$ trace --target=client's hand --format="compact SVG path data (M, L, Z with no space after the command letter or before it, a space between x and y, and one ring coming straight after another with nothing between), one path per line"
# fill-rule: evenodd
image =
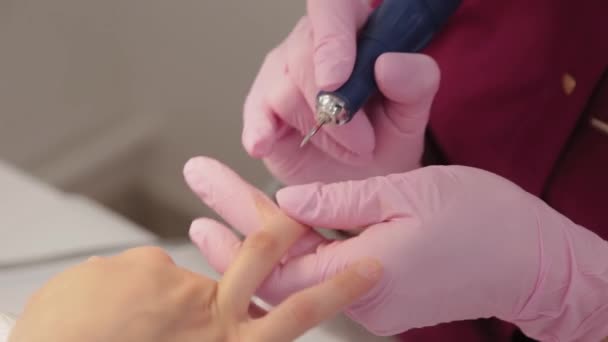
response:
M373 261L361 261L323 284L298 292L267 314L250 302L252 295L293 243L307 229L274 210L268 210L269 200L261 197L255 199L264 227L245 241L233 262L219 283L176 266L170 257L162 249L147 247L129 250L119 255L105 258L95 257L62 273L51 280L33 296L15 327L9 342L74 341L111 341L116 342L151 341L290 341L341 310L374 286L380 277L380 265ZM210 221L198 221L199 227L215 224Z

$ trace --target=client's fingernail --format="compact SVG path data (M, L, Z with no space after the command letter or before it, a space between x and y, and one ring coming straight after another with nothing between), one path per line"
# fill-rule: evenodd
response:
M377 280L381 275L383 270L382 266L378 261L372 260L365 260L357 263L356 268L357 273L364 278L372 280Z

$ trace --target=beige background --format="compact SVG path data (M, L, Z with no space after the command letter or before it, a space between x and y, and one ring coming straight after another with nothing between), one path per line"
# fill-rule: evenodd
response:
M235 168L246 178L264 188L272 180L259 162L253 161L242 150L240 142L242 103L266 52L283 39L304 11L305 1L259 0L255 1L229 0L216 1L192 0L0 0L0 157L68 190L89 193L103 201L135 185L147 195L188 213L200 212L200 206L183 184L181 170L183 163L192 155L209 155L219 158Z

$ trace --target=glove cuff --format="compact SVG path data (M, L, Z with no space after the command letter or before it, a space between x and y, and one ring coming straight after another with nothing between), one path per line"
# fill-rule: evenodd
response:
M583 227L577 225L548 207L542 207L539 213L539 220L540 262L539 275L535 289L523 309L514 321L529 337L544 341L601 341L608 336L608 242Z

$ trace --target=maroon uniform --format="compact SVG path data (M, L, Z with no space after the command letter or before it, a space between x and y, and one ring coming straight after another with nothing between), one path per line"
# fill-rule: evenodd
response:
M577 223L608 239L608 77L604 76L608 63L608 0L514 0L508 1L464 0L462 6L442 33L425 52L434 57L442 69L442 82L431 114L430 133L445 163L472 166L490 171L509 179L539 197ZM414 330L403 335L405 341L509 341L514 339L514 326L491 320L480 320L445 324L435 327Z

